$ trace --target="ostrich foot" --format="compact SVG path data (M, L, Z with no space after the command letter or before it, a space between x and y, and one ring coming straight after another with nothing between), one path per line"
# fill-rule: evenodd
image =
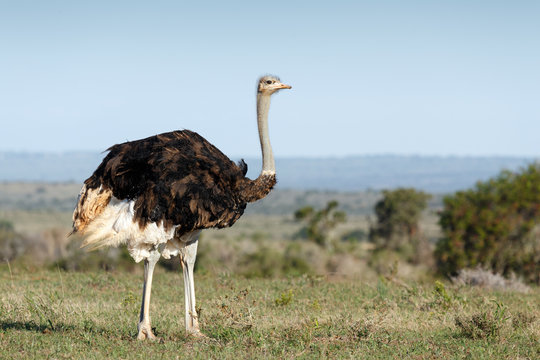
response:
M151 329L150 325L144 324L139 324L139 330L137 338L139 340L146 340L144 339L156 340L157 338L153 333Z

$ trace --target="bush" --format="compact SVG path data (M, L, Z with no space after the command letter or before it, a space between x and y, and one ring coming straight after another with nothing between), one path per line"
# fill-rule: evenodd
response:
M384 190L382 199L375 204L375 212L377 220L375 226L371 227L369 237L371 241L375 243L378 251L395 251L403 254L406 259L414 263L417 263L429 256L422 250L429 249L429 245L426 240L419 231L419 223L421 215L427 206L427 202L432 195L410 188L399 188L395 190Z
M456 275L459 269L482 266L495 272L507 275L513 272L522 275L529 281L540 283L540 237L532 231L540 219L540 167L536 164L530 166L519 173L503 172L497 177L484 182L479 182L474 189L460 192L444 198L444 208L440 215L440 223L444 236L438 244L436 251L437 264L441 273L448 275Z

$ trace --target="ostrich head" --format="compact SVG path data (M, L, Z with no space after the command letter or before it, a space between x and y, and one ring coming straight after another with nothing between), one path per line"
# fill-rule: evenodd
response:
M258 93L262 95L270 95L281 89L291 89L290 85L283 84L277 76L268 75L260 78L258 85Z

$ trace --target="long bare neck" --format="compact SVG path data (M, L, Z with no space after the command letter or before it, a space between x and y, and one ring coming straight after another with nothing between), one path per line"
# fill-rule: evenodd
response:
M268 115L270 104L270 94L257 93L257 114L258 128L262 154L262 168L261 175L275 175L275 163L271 145L269 138L268 123Z
M270 95L266 95L259 93L257 95L257 113L258 127L262 153L262 169L261 173L257 179L253 180L246 179L241 188L241 197L247 202L254 202L266 196L272 189L276 183L275 168L275 163L269 138L268 123L268 114L270 103Z

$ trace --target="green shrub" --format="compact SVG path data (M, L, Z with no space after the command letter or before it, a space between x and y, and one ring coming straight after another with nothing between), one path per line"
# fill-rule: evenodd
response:
M481 266L499 273L508 274L514 272L523 276L530 281L540 283L540 240L532 230L540 220L540 166L532 165L518 173L504 171L497 177L484 182L479 182L474 189L459 192L444 198L444 208L440 215L440 223L444 236L437 245L436 258L440 272L447 275L456 275L459 269Z
M375 243L377 251L385 250L395 251L401 253L405 259L416 264L423 261L432 254L426 254L424 250L430 250L426 240L419 231L419 223L422 212L427 206L427 202L432 195L410 188L399 188L394 190L384 190L382 199L375 204L375 212L377 220L375 225L371 227L369 235L370 240Z

